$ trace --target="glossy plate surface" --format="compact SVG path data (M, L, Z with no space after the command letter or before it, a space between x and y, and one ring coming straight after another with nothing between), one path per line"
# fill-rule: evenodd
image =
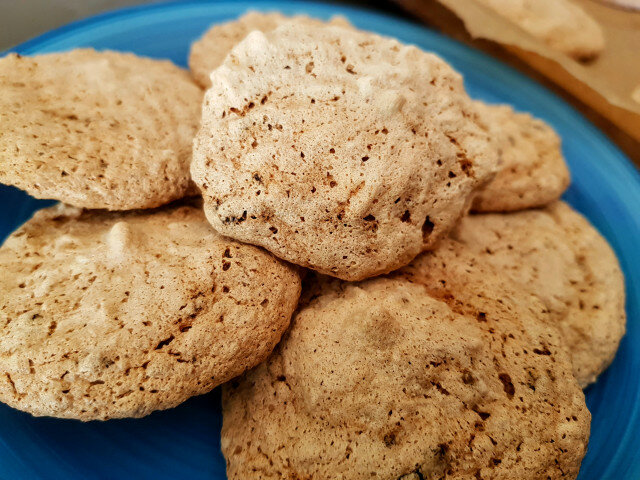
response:
M492 59L418 25L366 10L326 4L263 1L229 2L193 2L169 3L121 10L77 22L46 34L13 49L23 54L35 54L88 46L135 52L142 55L169 59L185 67L189 46L212 24L232 19L249 9L278 10L288 14L303 13L323 18L341 13L358 27L384 34L438 53L464 74L467 89L472 96L492 102L505 102L547 120L562 136L564 153L570 165L574 182L564 198L586 216L607 237L619 256L627 281L628 331L613 365L587 393L587 403L593 415L592 432L589 451L583 463L579 480L640 479L640 213L640 176L627 158L594 127L560 99L532 81ZM87 479L92 478L225 479L224 460L219 452L220 404L218 390L210 394L192 399L176 409L156 413L144 419L83 423L45 418L36 419L0 404L0 479ZM30 216L33 211L52 202L36 201L18 190L0 185L0 241Z

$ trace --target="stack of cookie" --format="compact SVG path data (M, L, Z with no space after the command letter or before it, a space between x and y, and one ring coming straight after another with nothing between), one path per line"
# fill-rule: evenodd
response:
M468 98L461 77L439 57L353 27L342 18L324 22L304 17L252 13L210 30L191 47L191 76L166 63L117 53L85 50L27 58L11 55L0 60L0 181L64 203L39 212L0 247L0 401L33 414L85 420L142 416L175 405L224 383L222 446L230 478L239 479L403 479L576 478L588 442L590 418L582 392L612 361L625 326L623 279L613 251L587 221L558 199L570 183L557 136L547 124L503 106L489 106Z

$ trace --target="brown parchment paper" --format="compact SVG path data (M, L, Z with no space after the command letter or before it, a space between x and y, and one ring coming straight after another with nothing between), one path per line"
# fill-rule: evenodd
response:
M426 22L459 39L466 40L459 30L461 24L466 33L479 47L492 53L497 53L490 43L496 43L518 60L538 72L586 105L587 109L595 111L614 126L595 121L640 165L640 106L637 90L640 86L640 13L612 7L593 0L572 0L587 11L602 26L606 42L604 50L597 59L588 63L582 63L548 47L490 9L472 0L395 0L400 4Z

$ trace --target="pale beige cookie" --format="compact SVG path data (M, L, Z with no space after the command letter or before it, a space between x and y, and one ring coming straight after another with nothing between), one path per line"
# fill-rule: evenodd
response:
M167 61L158 61L129 54L82 49L69 52L26 57L10 54L0 60L0 182L16 186L36 197L56 199L79 207L118 210L155 207L185 196L189 190L192 139L198 127L202 92L186 72Z
M433 246L468 209L474 191L492 177L498 161L459 76L440 58L394 40L341 27L286 24L269 33L254 31L234 49L221 66L211 74L216 86L205 94L202 125L194 143L193 179L202 190L207 218L219 233L266 248L290 262L350 281L385 273L406 264L420 252Z
M251 31L258 30L264 32L268 32L287 22L293 22L306 25L319 25L323 22L304 15L286 16L277 12L262 12L250 11L239 18L229 22L213 26L203 34L201 38L192 44L189 57L189 67L194 78L202 87L207 88L211 87L210 73L221 65L232 48L246 37ZM342 17L334 17L328 22L333 25L350 26L349 22Z
M84 212L72 207L57 206L39 212L5 242L0 251L0 401L38 416L43 415L84 420L145 416L155 410L174 407L194 395L202 394L261 362L269 354L288 325L300 291L299 274L264 251L223 238L213 231L199 207L173 205L161 209L126 213Z
M494 265L508 278L532 291L543 301L560 330L572 358L574 373L582 387L589 385L613 360L624 332L626 324L624 279L615 255L605 239L580 215L563 202L557 202L542 210L532 210L509 214L472 215L463 219L452 235L464 243L472 252Z
M579 60L589 60L599 55L604 48L605 42L604 36L601 26L585 11L578 5L569 0L475 0L479 3L488 7L552 49L557 50Z
M534 296L505 285L491 268L478 263L465 249L447 240L436 252L425 254L395 275L353 284L323 279L315 289L308 292L287 333L268 361L223 387L223 423L221 444L230 480L330 479L369 480L465 479L520 480L575 479L586 450L591 419L558 333L544 321L544 305Z
M482 188L474 200L472 208L476 211L511 211L546 205L560 198L570 183L570 175L562 153L560 139L550 126L526 113L515 113L511 107L504 105L487 105L479 101L475 103L481 117L489 129L493 143L499 154L499 172L492 181Z

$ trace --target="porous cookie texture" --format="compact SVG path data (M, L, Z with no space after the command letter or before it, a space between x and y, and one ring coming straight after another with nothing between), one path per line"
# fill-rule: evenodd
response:
M492 142L499 155L499 171L492 181L480 190L474 201L472 208L476 211L512 211L546 205L560 198L570 183L570 175L562 153L560 139L550 126L528 114L514 112L511 107L504 105L490 105L476 101L476 106L491 135Z
M488 7L552 49L557 50L579 60L589 60L599 55L606 45L601 25L578 5L569 0L475 0L479 3Z
M195 139L192 175L205 199L205 214L216 230L229 237L265 247L283 259L342 279L357 280L387 272L407 264L421 251L432 248L470 206L471 195L493 175L498 161L459 76L440 58L394 40L339 27L286 24L267 34L255 31L233 49L221 67L211 73L216 88L206 92L201 127Z
M572 375L570 361L555 329L544 322L545 308L536 297L503 284L494 270L476 261L465 249L448 240L433 253L424 254L394 275L351 284L324 278L306 295L287 333L268 361L223 387L222 447L230 479L409 479L575 479L587 445L591 420L581 390Z
M624 279L616 257L608 243L586 219L562 202L557 202L544 209L505 214L472 215L463 219L453 233L454 237L465 244L470 251L496 267L508 278L536 294L544 303L560 330L572 358L574 373L582 387L589 385L612 362L625 331L626 320Z
M174 407L193 395L203 394L260 362L271 352L289 323L300 292L299 274L264 251L220 237L209 225L199 207L172 205L156 210L116 213L81 210L61 205L37 212L32 219L8 238L0 250L0 392L0 401L32 414L86 420L144 416L156 410Z
M199 123L202 90L191 80L189 73L166 61L160 61L117 52L80 49L68 52L26 57L11 53L0 60L0 182L16 186L39 198L56 199L79 207L115 210L156 207L189 194L192 141Z
M262 12L250 11L236 20L213 26L203 34L201 38L192 44L189 57L189 67L196 82L205 88L211 87L210 75L213 70L220 66L233 47L241 41L251 32L255 30L266 32L274 30L279 26L287 22L309 25L319 25L323 22L304 15L286 16L277 12ZM335 25L350 26L349 22L342 17L334 17L328 22Z

